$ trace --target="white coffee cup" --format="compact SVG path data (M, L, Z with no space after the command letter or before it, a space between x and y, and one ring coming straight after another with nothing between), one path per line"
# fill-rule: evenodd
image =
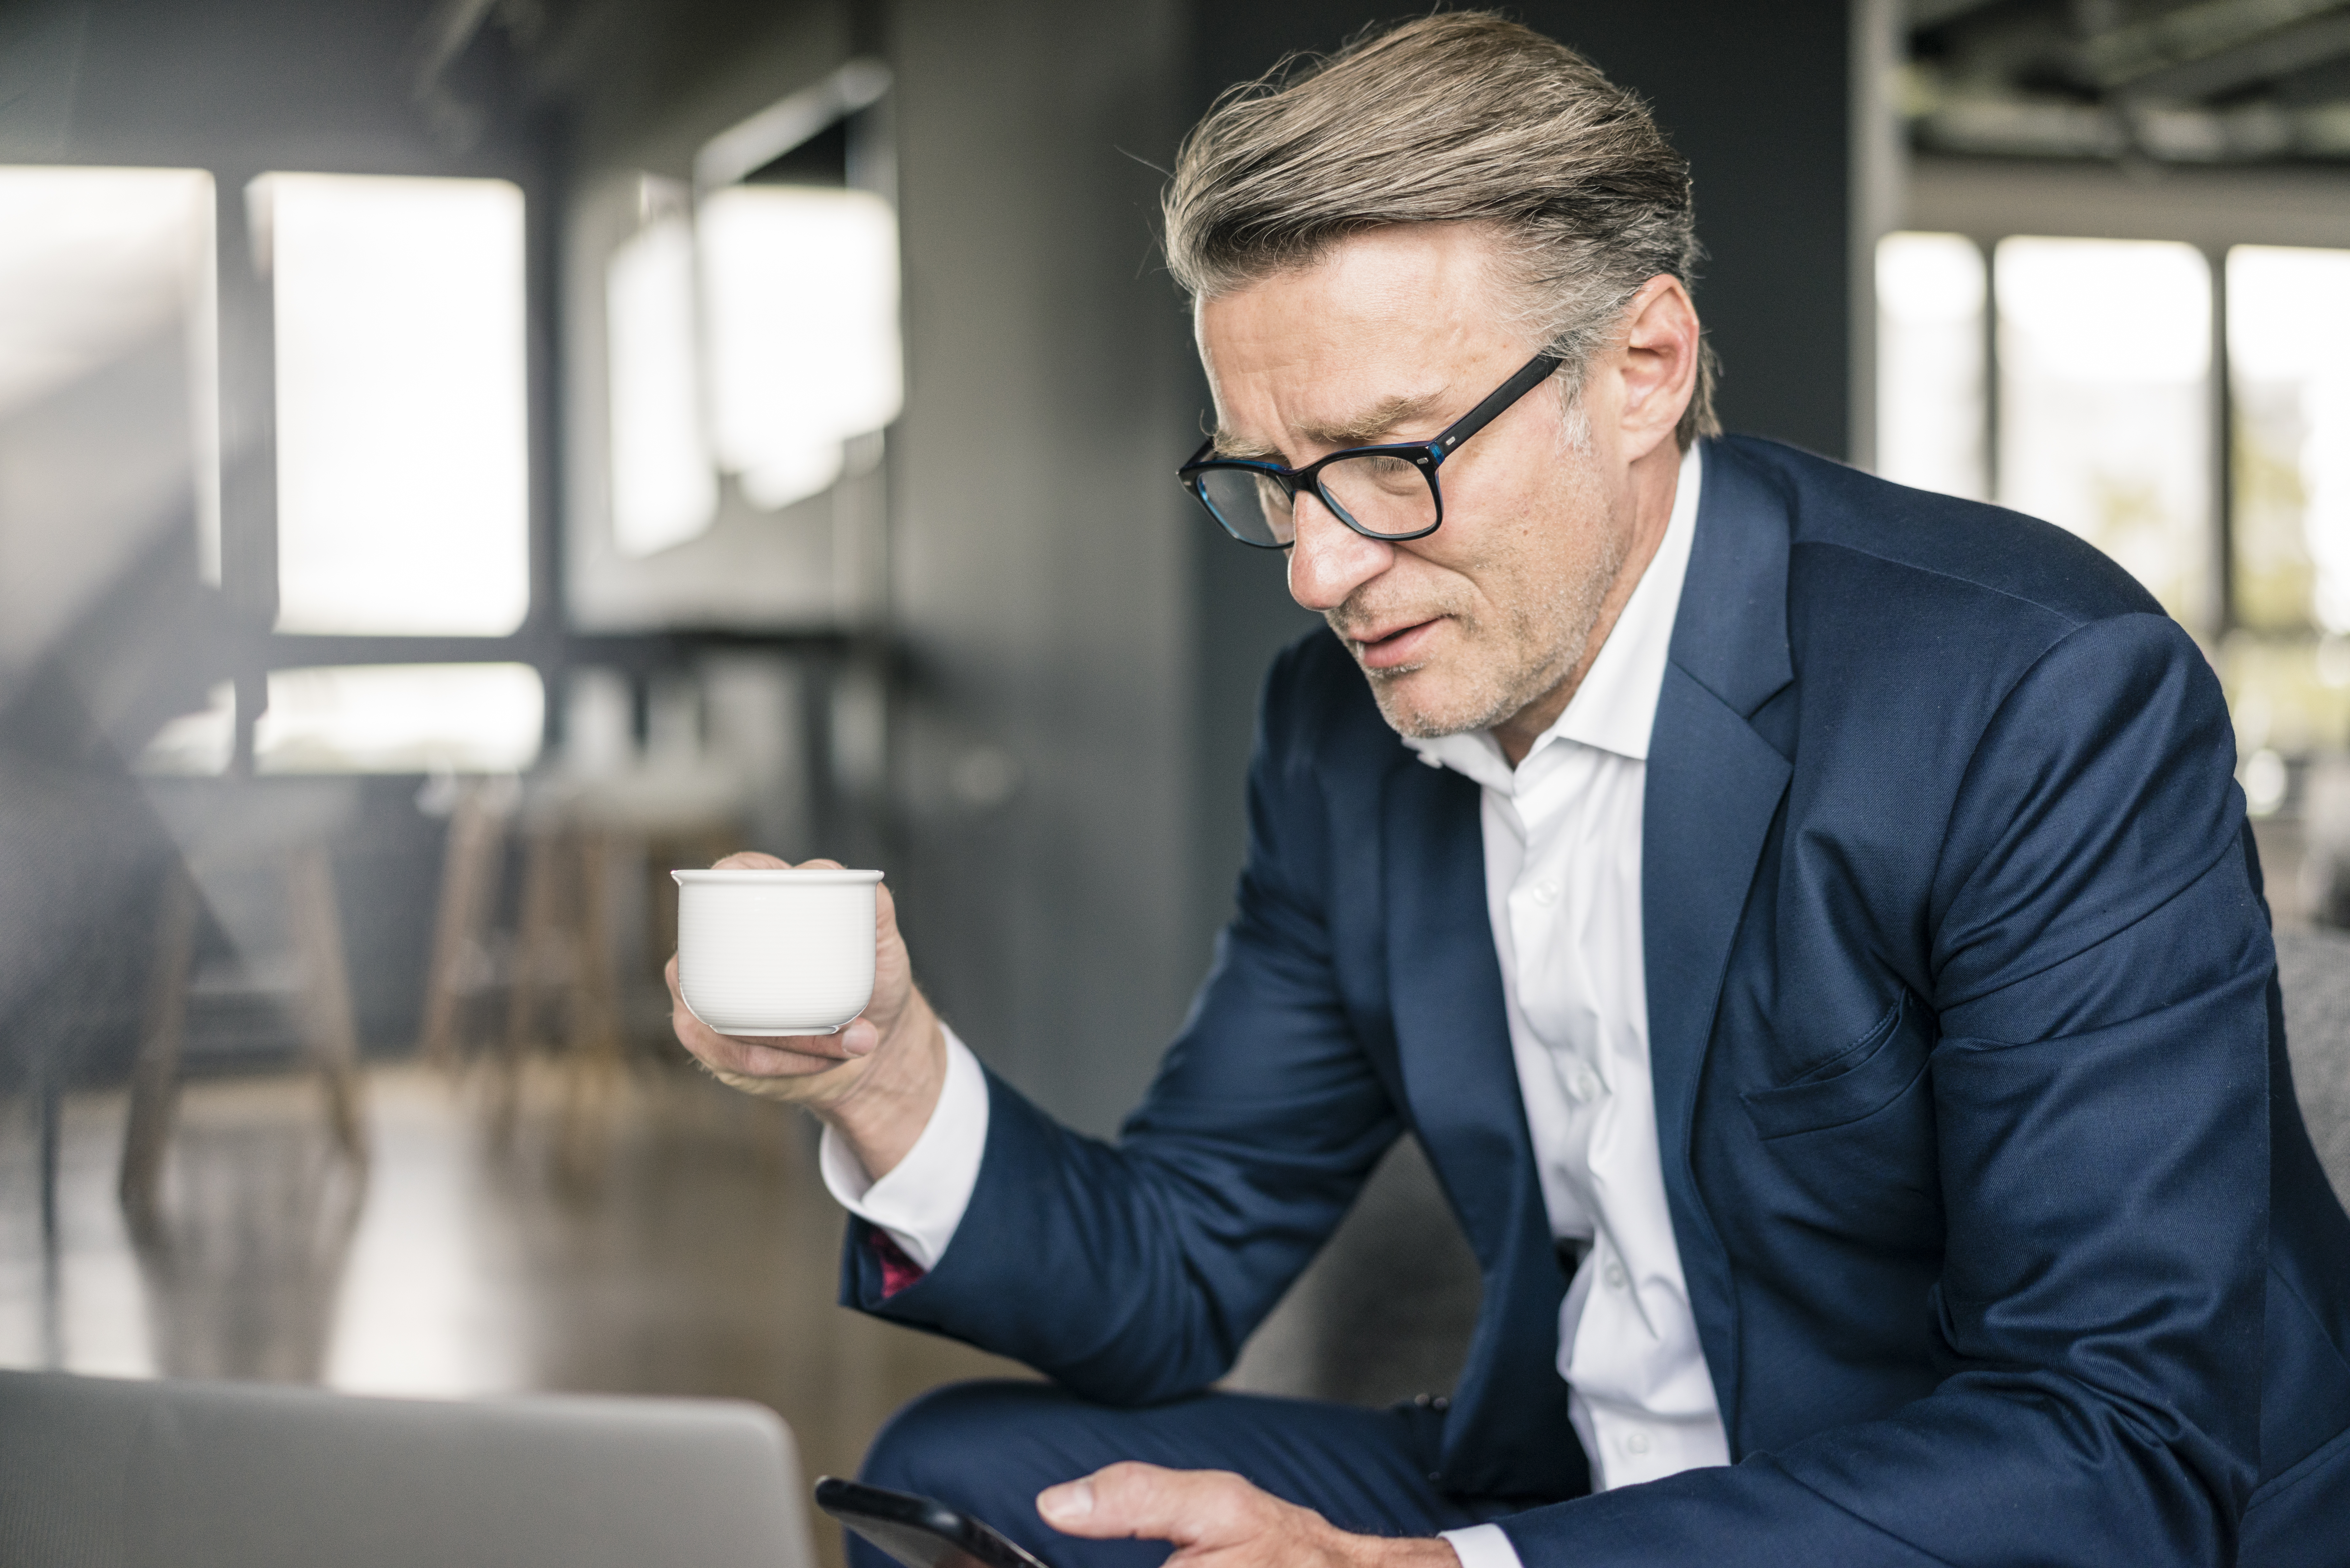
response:
M884 877L879 870L812 868L675 870L671 874L680 888L678 958L681 993L694 1016L722 1034L767 1037L835 1033L858 1016L871 999L876 961L876 887Z

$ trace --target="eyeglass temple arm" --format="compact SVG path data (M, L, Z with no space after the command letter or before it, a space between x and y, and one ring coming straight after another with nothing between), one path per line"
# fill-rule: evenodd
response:
M1499 388L1430 442L1439 452L1440 460L1544 380L1563 363L1563 357L1546 350L1538 354ZM1214 449L1214 437L1206 439L1181 468L1188 469L1210 458ZM1285 477L1294 471L1280 470Z
M1440 460L1547 379L1563 361L1563 357L1546 350L1538 354L1497 389L1430 442L1438 452Z

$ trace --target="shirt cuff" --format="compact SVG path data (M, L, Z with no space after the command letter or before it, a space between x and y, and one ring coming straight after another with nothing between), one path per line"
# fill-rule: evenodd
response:
M1521 1560L1509 1538L1497 1523L1485 1523L1440 1532L1440 1537L1452 1546L1462 1568L1523 1568Z
M912 1148L883 1179L874 1180L836 1131L827 1125L819 1144L819 1169L827 1189L845 1209L884 1231L924 1272L935 1267L952 1239L975 1189L986 1141L990 1110L988 1085L976 1058L951 1030L941 1023L947 1057L944 1081L933 1112Z

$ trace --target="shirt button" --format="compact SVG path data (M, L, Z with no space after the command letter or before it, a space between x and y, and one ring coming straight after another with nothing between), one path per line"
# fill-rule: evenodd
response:
M1600 1092L1601 1086L1596 1076L1588 1069L1577 1068L1572 1078L1572 1088L1578 1098L1586 1101L1596 1098Z
M1612 1261L1606 1265L1603 1275L1607 1284L1612 1288L1621 1289L1625 1286L1627 1278L1625 1271L1620 1263Z
M1534 903L1545 908L1557 904L1561 892L1559 884L1553 879L1545 878L1535 883L1529 891Z
M1635 1455L1644 1455L1648 1452L1650 1445L1649 1438L1646 1433L1636 1430L1628 1434L1624 1440L1624 1449L1629 1453Z

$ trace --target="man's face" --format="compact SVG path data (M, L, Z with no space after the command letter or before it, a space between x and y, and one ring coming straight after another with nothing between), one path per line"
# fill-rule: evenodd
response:
M1536 389L1480 431L1442 465L1443 524L1433 535L1397 545L1367 539L1347 529L1309 493L1298 496L1287 576L1294 598L1325 616L1367 674L1384 716L1401 733L1423 737L1494 726L1554 691L1578 664L1632 539L1633 508L1607 378L1596 375L1571 411L1554 385ZM1373 231L1341 243L1314 265L1265 279L1200 306L1197 335L1219 410L1219 451L1299 466L1346 446L1430 439L1501 384L1540 348L1503 318L1485 233L1462 224L1410 224Z

